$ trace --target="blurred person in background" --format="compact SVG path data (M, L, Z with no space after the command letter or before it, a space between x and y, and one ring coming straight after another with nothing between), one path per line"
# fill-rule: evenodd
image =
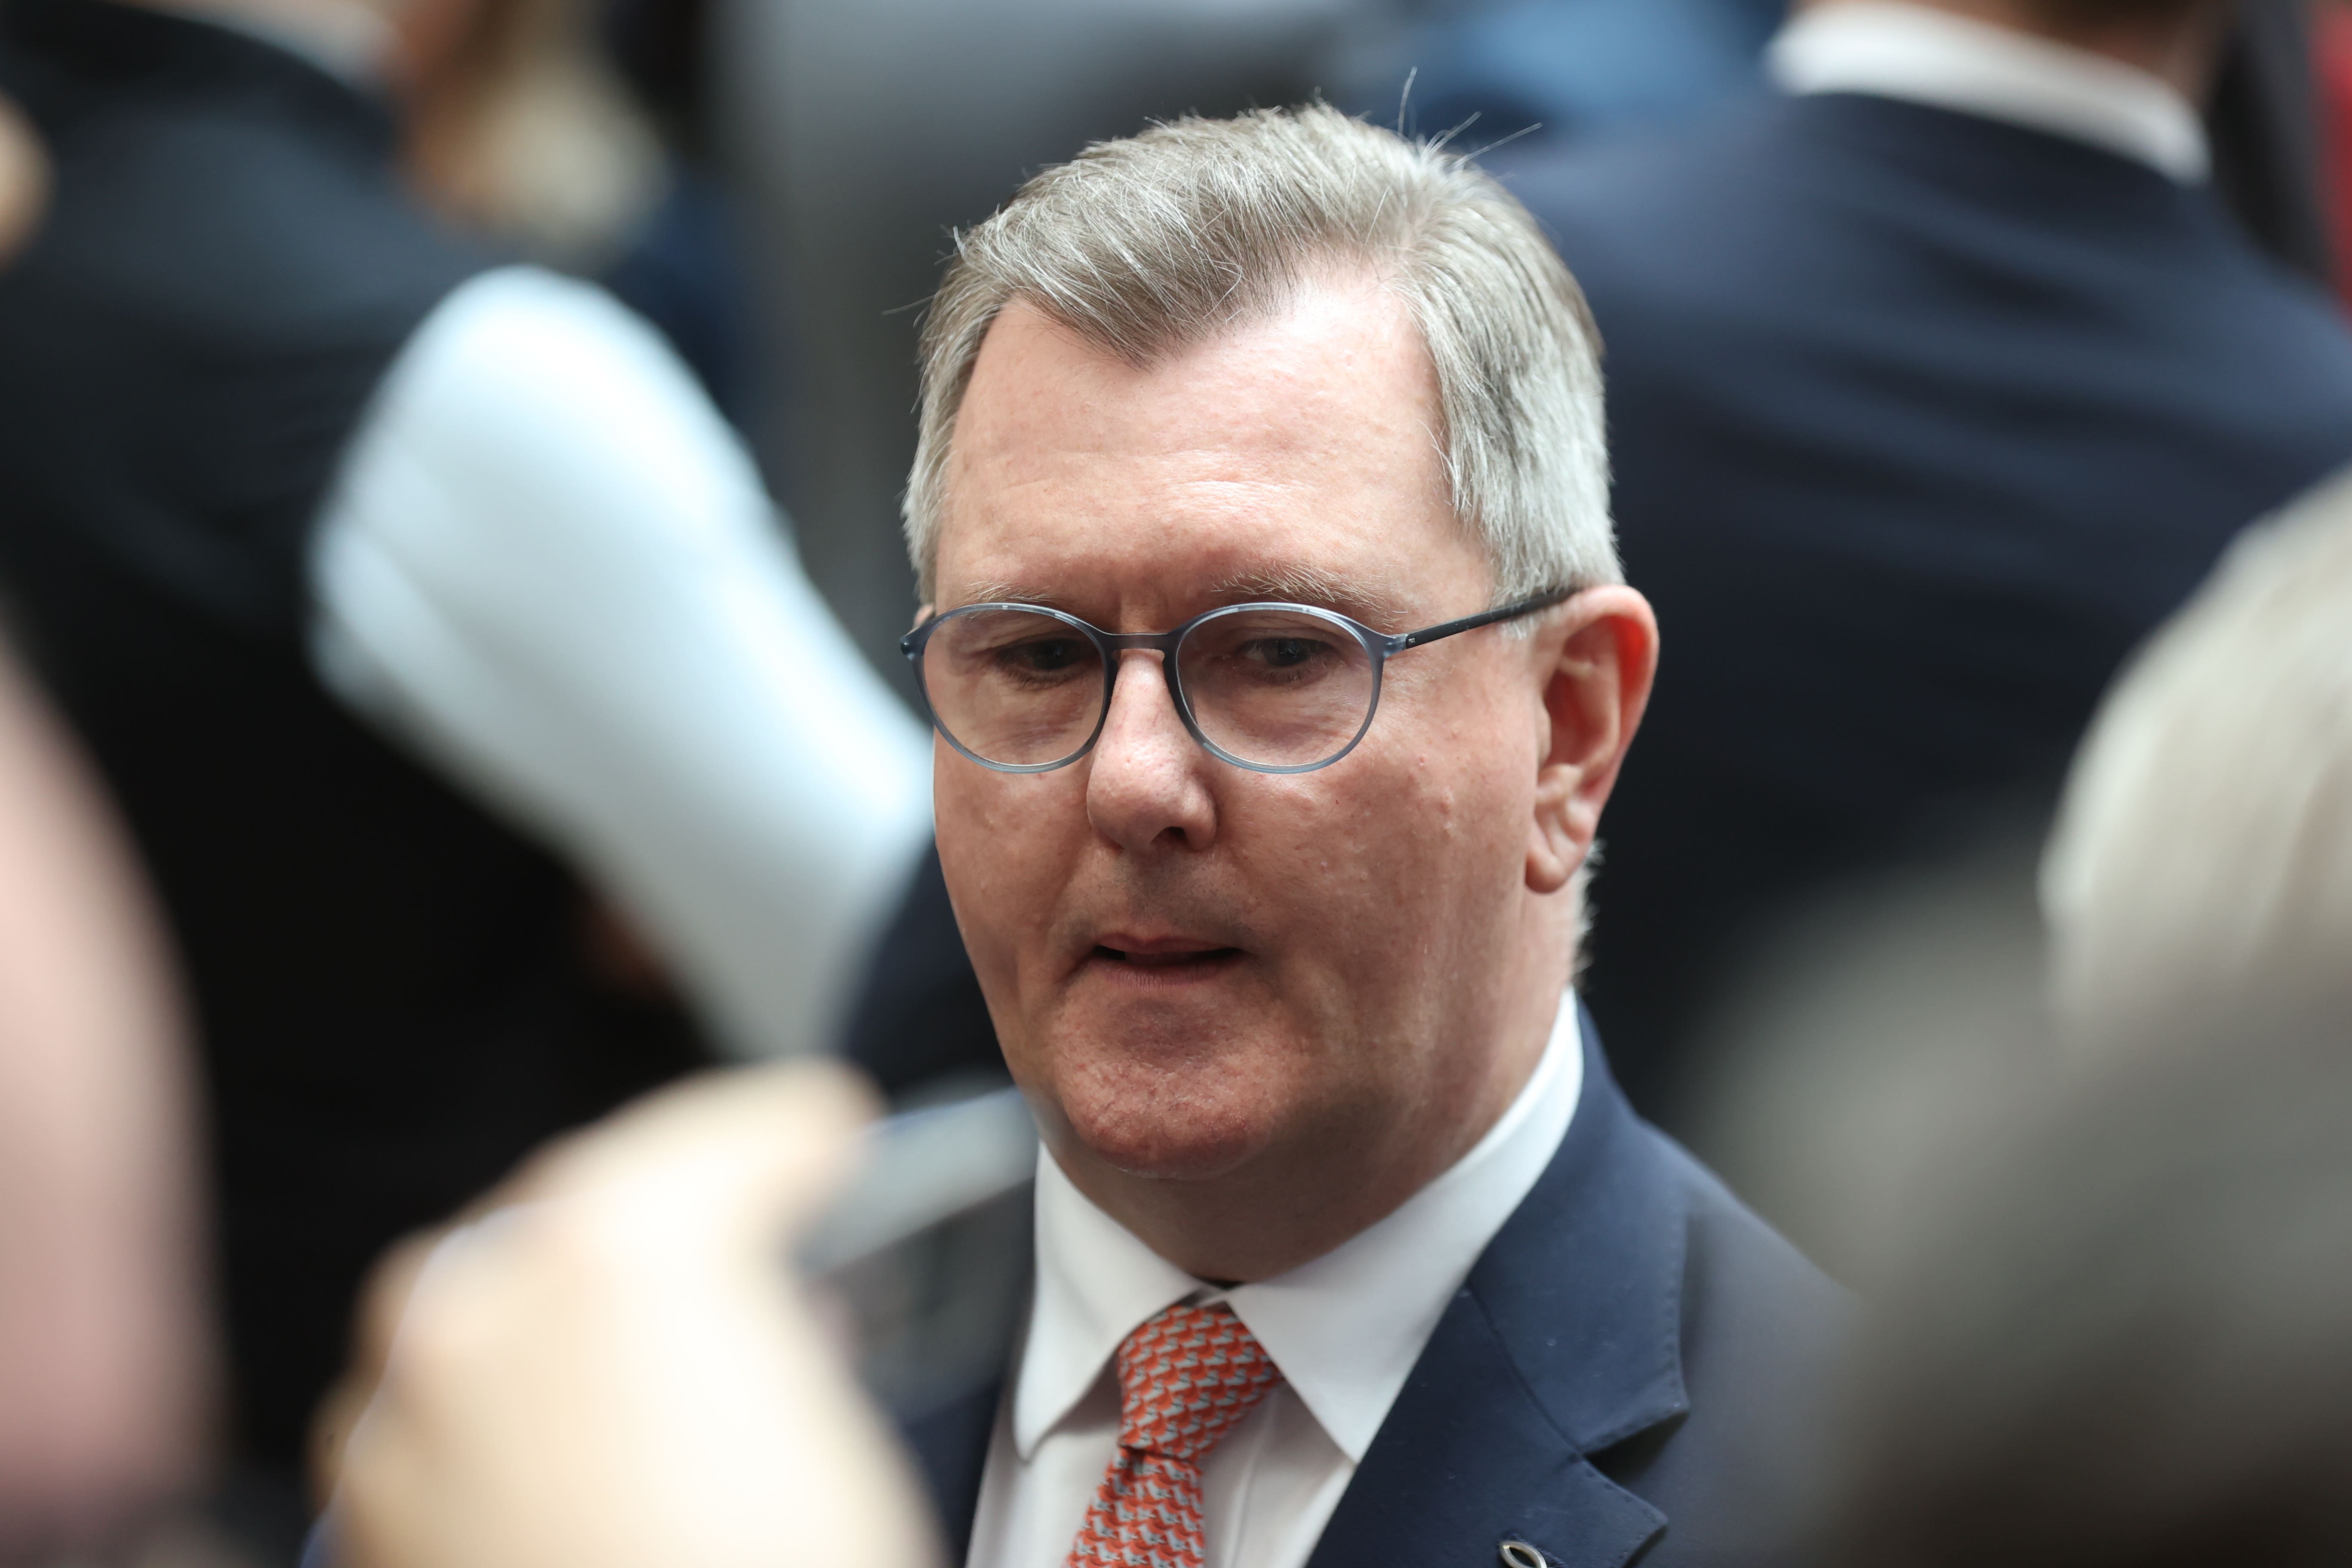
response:
M2352 1017L2352 475L2340 477L2237 541L2210 580L2138 655L2103 704L2072 771L2042 878L2052 936L2054 1002L2069 1037L2096 1046L2178 1026L2221 1031L2242 1011L2268 1008Z
M749 458L673 353L604 294L454 239L403 188L387 91L432 81L453 8L322 0L137 6L100 0L4 0L0 75L50 144L58 192L51 218L0 280L0 581L30 659L108 781L153 878L188 973L209 1089L238 1452L289 1489L311 1405L341 1359L352 1294L365 1265L390 1239L457 1206L544 1137L698 1059L701 1050L622 977L572 865L619 903L723 1044L749 1052L803 1051L828 1038L843 987L922 848L929 817L919 730L850 647L800 572Z
M2204 188L2210 149L2198 115L2234 9L2221 0L1816 0L1773 44L1769 67L1782 89L1679 134L1529 155L1508 174L1584 284L1610 353L1614 501L1630 576L1654 595L1676 650L1611 824L1589 994L1640 1105L1685 1130L1700 1096L1691 1044L1743 957L1805 900L1844 877L1941 852L1998 814L2042 812L2095 700L2126 652L2183 598L2237 531L2352 456L2352 342L2321 292L2261 255Z
M723 188L689 163L701 119L698 62L658 58L698 42L698 3L656 0L601 10L589 0L417 0L417 28L432 31L425 66L403 83L404 163L425 199L445 216L523 258L599 282L660 330L730 423L744 423L754 383L748 299L733 257L731 211ZM624 76L602 32L637 67L634 75L663 98L658 114ZM688 35L673 44L661 30L665 24ZM599 16L615 14L611 27L599 29Z
M2352 1521L2342 1503L2352 1472L2352 1030L2341 1007L2302 1018L2253 1005L2183 1029L2118 1025L2118 1051L2063 1092L2011 1100L1969 1140L1969 1158L1946 1167L1914 1215L1908 1260L1877 1300L1853 1376L1849 1461L1817 1560L1832 1568L2179 1568L2221 1562L2245 1568L2318 1568L2352 1560ZM2339 976L2352 953L2332 955Z
M1654 131L1719 111L1728 100L1768 90L1767 47L1791 10L1788 0L1406 0L1381 22L1367 17L1324 59L1324 79L1340 104L1383 122L1399 114L1430 131L1457 127L1470 147L1506 142L1520 147ZM2327 181L2326 132L2318 111L2325 97L2343 102L2343 92L2322 88L2341 79L2343 0L2243 0L2204 107L2216 193L2271 254L2324 284L2336 281Z
M406 161L429 201L465 226L498 237L517 251L568 270L594 272L610 264L655 205L666 177L665 153L652 124L596 47L592 12L577 0L415 0L406 26L416 64L402 84Z
M191 1066L162 932L129 852L73 748L0 644L0 1563L36 1564L102 1552L134 1537L159 1506L182 1500L205 1479L215 1373L204 1280L203 1218ZM0 118L0 204L31 193L10 178L31 158L14 117Z

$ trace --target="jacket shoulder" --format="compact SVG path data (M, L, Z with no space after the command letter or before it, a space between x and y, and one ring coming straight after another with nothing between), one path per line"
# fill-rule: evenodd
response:
M1669 1528L1643 1562L1649 1568L1723 1562L1754 1564L1793 1561L1821 1485L1839 1374L1858 1312L1855 1301L1684 1150L1645 1124L1642 1130L1683 1201L1685 1236L1680 1342L1687 1415L1592 1458L1604 1474L1666 1514Z

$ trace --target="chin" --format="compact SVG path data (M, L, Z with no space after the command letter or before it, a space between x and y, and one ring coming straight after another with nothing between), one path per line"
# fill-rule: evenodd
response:
M1244 1066L1210 1057L1178 1062L1112 1058L1069 1065L1055 1075L1054 1094L1072 1138L1094 1161L1133 1177L1184 1182L1210 1181L1228 1174L1257 1157L1274 1140L1277 1099L1264 1093L1260 1076Z

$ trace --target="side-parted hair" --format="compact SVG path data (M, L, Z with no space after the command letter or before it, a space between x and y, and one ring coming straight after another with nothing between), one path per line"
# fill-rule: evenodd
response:
M924 599L933 598L938 537L956 417L986 331L1009 301L1024 299L1094 348L1139 368L1286 309L1303 285L1339 268L1366 269L1405 302L1434 365L1446 428L1440 435L1454 509L1495 567L1496 603L1557 587L1621 581L1608 510L1608 477L1598 335L1580 289L1524 206L1465 156L1403 138L1318 104L1219 120L1187 118L1088 149L1033 178L987 222L955 237L955 254L924 323L919 442L903 506L907 537Z

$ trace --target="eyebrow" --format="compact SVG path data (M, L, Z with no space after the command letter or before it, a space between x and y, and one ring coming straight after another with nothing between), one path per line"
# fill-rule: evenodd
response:
M1202 595L1209 606L1254 602L1297 603L1334 610L1378 628L1400 629L1410 617L1405 596L1390 583L1345 577L1310 566L1297 565L1238 573L1215 582ZM1032 604L1076 615L1072 595L1037 584L998 579L975 584L941 610L982 603Z
M970 585L965 592L953 596L953 603L947 603L949 595L940 595L940 613L977 604L1015 604L1038 605L1075 614L1070 596L1049 588L1009 580L990 580Z
M1240 574L1222 580L1210 590L1210 596L1221 603L1240 603L1261 600L1298 603L1339 611L1370 626L1401 625L1406 617L1403 595L1390 583L1339 576L1303 565Z

